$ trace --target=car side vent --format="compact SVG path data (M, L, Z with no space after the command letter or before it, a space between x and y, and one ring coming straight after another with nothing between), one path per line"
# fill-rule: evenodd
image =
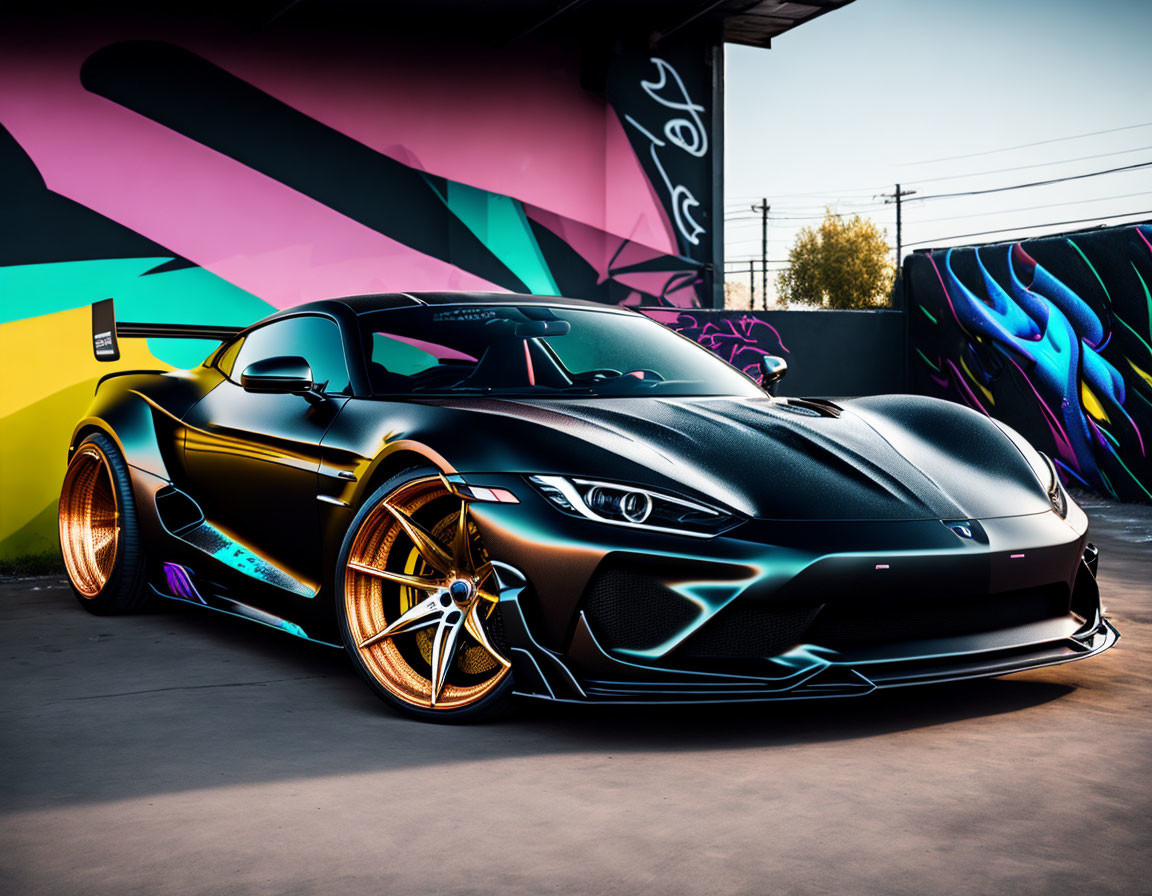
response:
M583 607L594 635L605 648L643 650L655 647L671 639L695 620L700 611L695 605L653 577L643 573L610 567L600 567L585 591Z
M204 521L204 516L198 504L185 493L169 485L156 493L155 500L158 515L162 524L171 534L178 535Z

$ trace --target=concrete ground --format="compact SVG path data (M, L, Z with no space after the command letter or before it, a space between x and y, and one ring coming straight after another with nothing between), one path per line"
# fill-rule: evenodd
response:
M9 580L0 585L0 890L9 894L472 893L1023 894L1152 893L1152 508L1091 505L1106 604L1124 639L1096 659L1009 678L892 693L853 700L726 709L579 710L530 707L502 722L469 728L421 724L394 716L371 695L341 655L243 622L176 606L133 618L97 618L80 611L60 578Z

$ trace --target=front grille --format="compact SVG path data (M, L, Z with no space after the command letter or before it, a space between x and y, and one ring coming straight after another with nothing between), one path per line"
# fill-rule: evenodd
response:
M805 634L809 626L820 611L820 606L809 603L737 603L719 612L677 650L677 655L698 659L768 658L784 653L805 640Z
M824 592L810 600L764 600L738 599L707 621L672 652L668 659L699 661L771 658L805 643L841 650L881 644L984 633L1066 615L1070 610L1070 594L1063 582L1008 592L944 597L899 595L886 597ZM594 634L604 648L642 650L656 647L676 637L697 620L700 608L661 582L658 575L669 575L668 570L639 570L605 564L592 579L584 595L583 608Z
M583 607L594 634L604 647L642 650L655 647L671 639L697 618L699 608L648 574L609 567L598 571L586 589Z
M1070 607L1070 594L1065 584L1058 583L1001 593L936 599L929 597L891 601L872 599L860 603L828 602L805 636L806 642L836 649L894 642L982 633L1066 615Z

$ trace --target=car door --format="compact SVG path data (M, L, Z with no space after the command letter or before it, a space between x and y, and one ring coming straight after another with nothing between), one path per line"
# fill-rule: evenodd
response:
M326 316L313 314L278 319L248 333L240 346L225 353L230 359L225 379L184 417L186 428L184 455L186 469L207 521L241 549L218 554L228 564L250 574L259 565L245 559L245 550L256 554L307 588L317 589L322 568L316 494L321 439L352 391L338 322ZM297 356L306 359L324 399L294 394L249 393L241 384L243 371L254 362L282 356Z

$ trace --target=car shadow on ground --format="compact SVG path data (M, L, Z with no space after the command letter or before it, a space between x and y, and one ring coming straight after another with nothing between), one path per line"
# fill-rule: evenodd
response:
M341 650L318 646L242 620L166 601L146 614L117 619L92 617L79 610L65 585L7 604L13 679L0 704L7 721L0 742L6 773L0 784L0 801L17 810L128 799L166 793L360 774L437 775L439 770L473 763L637 755L672 761L697 751L763 750L766 757L790 747L869 738L1030 710L1072 694L1077 688L1035 675L898 690L852 698L709 706L583 706L522 700L508 717L464 726L421 723L399 715L374 696Z

